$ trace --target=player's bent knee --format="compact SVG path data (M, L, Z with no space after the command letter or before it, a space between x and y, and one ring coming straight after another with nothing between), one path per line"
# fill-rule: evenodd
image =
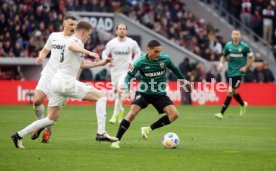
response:
M232 97L234 93L232 92L234 91L229 91L227 94L227 96L231 96Z
M179 113L176 109L172 108L169 108L169 111L168 109L165 111L170 121L172 122L178 118L179 117Z
M38 106L42 104L44 99L42 99L38 97L34 97L33 102L34 106Z
M117 88L117 92L120 94L124 93L125 89L124 86L120 86Z
M168 116L170 121L171 121L171 122L175 120L179 117L179 113L177 112L173 112L172 114Z

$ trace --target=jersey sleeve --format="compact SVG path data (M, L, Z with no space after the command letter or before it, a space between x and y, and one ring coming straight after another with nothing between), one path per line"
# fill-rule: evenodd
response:
M133 45L134 43L133 49L134 55L135 53L133 60L132 59L133 63L137 58L138 60L138 56L139 58L141 54L141 50L137 42L133 40Z
M70 39L68 43L72 43L82 48L84 48L84 44L78 39L77 38L73 38L71 39Z
M225 58L229 53L228 48L228 45L226 44L223 50L222 54Z
M247 44L245 47L245 56L250 57L252 57L254 55L252 50Z
M52 40L53 34L51 34L48 38L45 45L44 46L45 49L51 50L52 46Z
M181 79L185 79L185 78L178 68L177 68L171 60L172 59L168 57L168 63L167 68L169 68L177 77L177 78Z
M102 53L102 58L104 61L107 57L108 59L108 57L111 52L111 42L109 41L106 46L103 52Z
M140 68L140 60L136 60L133 65L130 66L129 71L124 81L125 81L125 88L126 92L129 92L130 90L130 85L131 77L132 79L139 70Z

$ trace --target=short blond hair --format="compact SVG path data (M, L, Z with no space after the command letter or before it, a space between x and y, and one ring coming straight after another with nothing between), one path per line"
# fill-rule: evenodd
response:
M76 31L82 30L83 29L88 31L92 30L92 26L89 22L85 21L79 21L76 26Z

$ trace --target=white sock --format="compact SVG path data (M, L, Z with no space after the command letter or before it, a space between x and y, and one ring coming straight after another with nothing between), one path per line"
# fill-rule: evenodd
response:
M122 93L119 93L116 95L115 104L114 110L113 117L117 117L117 116L120 111L122 107Z
M101 134L105 133L105 129L106 117L106 97L103 97L98 100L97 99L96 105L96 109L97 119L98 129L97 133L100 134Z
M35 111L36 116L38 120L44 118L44 114L45 110L44 109L44 105L42 104L37 106L33 105L33 108Z
M23 138L26 135L35 131L39 130L39 129L47 127L52 125L55 124L55 121L51 120L50 119L46 117L46 118L41 119L34 122L29 125L20 131L17 132L19 136Z

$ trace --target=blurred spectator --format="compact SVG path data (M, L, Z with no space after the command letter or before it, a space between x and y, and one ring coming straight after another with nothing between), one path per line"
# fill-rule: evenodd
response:
M235 18L240 19L241 9L241 0L230 0L228 4L228 10ZM232 23L232 21L229 22Z
M16 66L0 66L0 79L5 80L21 80L25 79L23 78L21 73L20 71L20 67Z
M197 63L196 65L195 63L195 67L192 71L190 77L190 81L195 82L200 82L205 80L205 76L206 76L203 66L201 64Z
M32 35L30 40L29 43L29 51L32 52L39 52L43 47L45 43L42 38L42 34L41 31L37 30L38 31L35 31L33 35ZM33 57L35 57L39 54L33 53L30 55Z
M263 39L264 39L270 43L272 43L273 29L273 23L275 19L275 14L274 10L273 10L271 5L268 5L267 7L262 10L263 22Z
M83 69L80 75L80 76L79 80L82 81L89 80L93 80L93 75L91 70L89 69Z
M180 71L184 76L185 78L189 79L189 77L191 73L192 69L189 62L189 58L187 57L183 60L184 61L180 63L179 66Z
M169 70L167 73L167 80L172 82L177 81L177 79L176 75Z
M251 21L252 13L251 15L252 8L252 4L251 0L242 0L241 7L241 12L240 17L242 24L243 24L248 27L250 28L251 26Z
M256 80L256 82L274 82L275 79L273 74L271 70L270 70L268 66L268 62L266 61L262 62L264 63L259 63L255 69L254 71L254 75Z
M254 82L255 80L254 71L253 66L248 67L250 68L245 72L244 82Z
M264 78L263 82L274 82L275 79L273 74L271 70L269 68L268 63L269 62L265 61L263 63L263 70Z
M102 70L96 74L95 81L110 81L110 76L107 71L108 70L104 69Z
M263 63L259 63L254 70L254 75L256 82L263 82L264 79L263 74Z
M219 57L222 53L223 48L221 43L216 39L210 41L210 45L209 46L213 54L217 57Z
M254 13L254 15L252 19L252 24L253 30L258 36L262 37L262 17L259 11L260 10L255 10ZM257 40L256 37L255 40Z
M209 71L208 73L207 71L206 77L206 81L209 82L213 81L214 80L216 82L221 82L221 76L217 69L217 65L215 64L214 64Z
M256 53L255 56L255 62L263 62L263 60L260 53Z

